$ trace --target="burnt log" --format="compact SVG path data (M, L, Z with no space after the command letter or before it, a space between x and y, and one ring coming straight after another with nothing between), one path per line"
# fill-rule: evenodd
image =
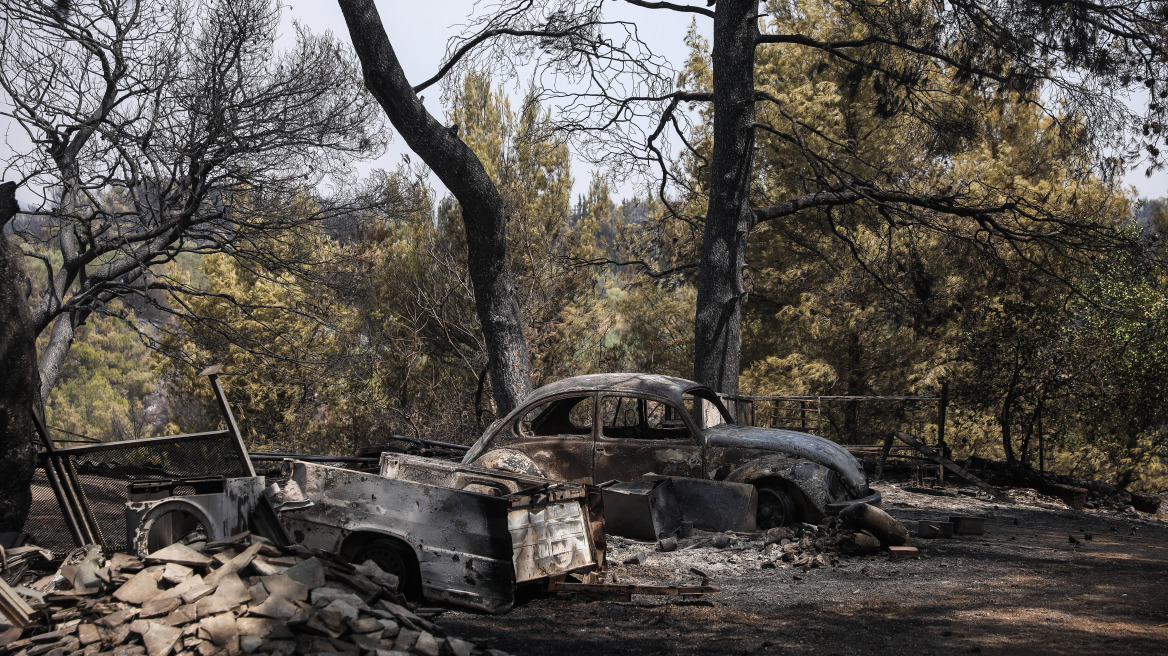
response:
M908 536L908 530L900 522L881 509L862 503L858 503L848 507L839 513L838 517L845 525L857 531L867 531L877 538L883 546L897 546L906 544Z

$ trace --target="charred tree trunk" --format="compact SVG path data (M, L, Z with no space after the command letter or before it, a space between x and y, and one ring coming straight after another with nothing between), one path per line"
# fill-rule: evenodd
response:
M713 76L713 149L711 165L710 199L704 227L695 322L695 351L694 378L724 394L737 395L740 364L742 305L745 299L744 270L748 236L756 221L750 203L755 116L755 93L754 78L755 50L759 33L757 23L758 3L753 0L724 0L716 4L712 54Z
M30 486L35 465L35 442L31 411L36 401L38 382L35 338L24 292L25 280L20 251L10 245L0 232L0 369L3 373L0 377L0 469L4 474L0 479L0 531L17 531L23 527L31 503ZM15 195L15 183L0 183L0 231L18 210Z
M409 145L438 176L462 206L468 251L468 266L474 290L476 309L486 343L493 395L500 416L510 411L531 389L530 363L505 234L505 216L503 199L478 158L455 134L429 114L407 80L386 33L373 0L339 0L354 47L362 64L366 86L381 105L393 125Z

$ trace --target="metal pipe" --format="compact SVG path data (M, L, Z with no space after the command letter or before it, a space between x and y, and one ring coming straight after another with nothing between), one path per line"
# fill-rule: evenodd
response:
M471 447L466 445L461 445L424 439L420 438L415 438L403 436L392 435L388 439L403 441L418 443L423 445L462 451L469 451Z
M281 461L287 459L301 460L307 462L332 462L355 463L368 463L375 464L379 462L379 458L371 457L341 456L333 456L302 454L250 452L248 455L252 461Z
M76 496L76 492L66 473L42 419L34 407L30 409L34 424L45 448L45 470L51 486L56 486L55 492L64 517L74 525L69 528L74 531L78 546L97 543L97 539L91 527L86 521L87 509L83 509L84 500Z
M206 376L211 384L221 411L228 425L228 431L234 438L240 454L242 455L251 476L255 476L255 470L247 456L247 450L230 407L224 391L218 379L218 373L223 365L214 365L207 368L199 374L200 377Z

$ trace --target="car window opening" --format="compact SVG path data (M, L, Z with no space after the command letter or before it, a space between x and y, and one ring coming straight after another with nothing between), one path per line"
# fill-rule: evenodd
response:
M651 399L622 396L605 396L602 402L602 437L617 439L672 440L689 440L691 435L679 409L667 403Z
M562 435L577 435L586 436L591 434L593 419L593 404L591 396L579 396L552 400L534 407L516 422L516 433L522 437L536 437Z

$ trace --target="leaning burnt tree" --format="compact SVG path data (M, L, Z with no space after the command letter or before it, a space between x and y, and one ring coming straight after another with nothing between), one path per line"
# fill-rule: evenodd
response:
M294 272L312 269L311 254L289 255L271 247L328 218L372 206L375 201L343 193L317 203L315 187L330 176L339 183L353 161L378 154L384 145L378 108L361 89L355 60L334 40L297 29L295 44L287 53L274 48L281 16L277 4L266 0L126 0L59 3L2 0L0 6L0 112L31 144L8 161L5 174L40 199L23 213L17 230L30 273L41 280L30 303L33 330L49 336L39 358L40 398L47 399L71 347L76 329L92 315L120 315L119 298L191 319L184 298L204 292L167 274L167 265L185 254L225 253L251 267ZM220 322L209 327L242 344L249 337ZM261 343L245 346L278 359Z
M444 69L489 68L509 79L528 71L546 105L558 107L557 127L580 138L581 152L596 162L656 174L662 201L680 218L701 226L698 297L696 302L694 377L722 392L736 394L740 368L742 310L750 289L745 274L751 232L763 224L782 230L795 223L820 223L827 234L854 246L835 213L843 207L895 228L917 229L964 242L1001 261L1006 252L1025 251L1017 258L1054 274L1053 258L1122 241L1082 209L1067 214L1051 208L1075 205L1072 183L1056 203L1003 186L987 190L980 179L936 175L951 165L952 152L935 147L929 169L910 176L895 164L868 161L854 139L834 141L757 83L756 62L762 49L788 49L839 73L852 88L869 90L876 114L909 117L940 144L960 142L965 116L980 103L1016 103L1036 107L1048 116L1058 137L1073 143L1075 175L1109 177L1142 154L1158 167L1165 113L1168 4L1163 0L1125 0L1107 5L1031 1L932 3L902 1L768 2L726 0L697 4L636 0L622 2L537 0L494 4L451 44ZM683 13L712 23L710 84L680 89L670 63L652 55L633 22L604 18L613 5ZM790 167L797 183L775 190L762 183L755 163L764 139L794 149ZM693 128L689 106L705 107L712 120L706 135ZM939 77L965 89L961 94L936 92ZM697 199L701 214L687 215L678 198ZM812 9L828 11L833 21L807 20ZM686 159L695 164L699 185L683 173ZM1124 103L1123 96L1134 88L1144 94ZM696 143L706 137L713 142L707 153Z
M498 416L506 415L531 389L531 366L506 237L506 217L503 198L478 157L457 135L430 115L418 94L441 77L445 70L433 79L413 88L407 81L372 0L341 0L340 4L356 51L363 67L366 86L381 105L394 127L447 187L462 206L467 245L468 272L473 286L476 310L486 346L492 391Z

